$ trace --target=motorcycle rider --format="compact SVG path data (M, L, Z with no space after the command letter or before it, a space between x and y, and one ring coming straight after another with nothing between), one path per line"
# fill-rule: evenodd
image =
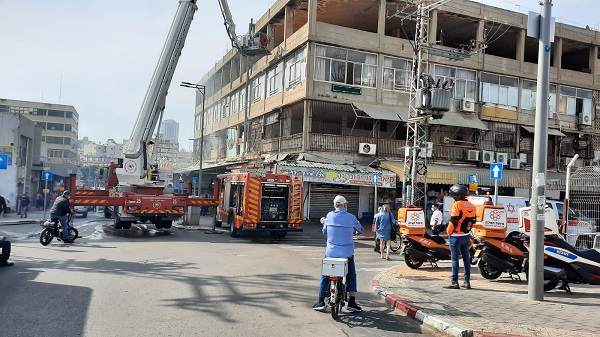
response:
M50 211L50 218L58 218L62 226L63 240L64 243L73 243L74 241L69 238L69 233L67 220L67 216L71 214L70 201L71 193L69 190L65 190L61 196L56 198L54 203Z
M476 208L467 198L469 191L467 187L463 185L453 185L450 189L450 194L455 201L450 212L450 221L448 225L447 231L451 253L452 267L451 284L442 287L449 289L461 289L458 283L459 255L462 255L464 267L464 280L463 287L467 289L471 289L470 280L470 272L471 260L469 251L470 241L470 232L472 227L476 221Z
M336 258L348 258L347 288L350 298L347 306L347 310L353 312L359 312L363 309L356 303L357 285L354 257L354 247L353 234L355 230L361 235L364 229L355 216L347 211L348 205L347 201L343 196L339 195L334 198L334 204L335 210L328 213L323 224L323 234L327 235L327 244L325 257ZM324 297L328 282L328 276L321 276L318 298L318 302L313 306L313 310L321 311L325 309Z

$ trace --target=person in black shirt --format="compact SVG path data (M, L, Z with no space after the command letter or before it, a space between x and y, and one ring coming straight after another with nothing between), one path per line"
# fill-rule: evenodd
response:
M23 218L27 218L27 214L30 203L30 199L27 192L24 192L20 199L21 215L20 217Z
M61 224L63 232L63 243L73 243L73 240L70 239L69 236L67 217L71 213L70 202L71 193L69 190L65 190L62 196L57 197L50 211L51 218L58 218Z

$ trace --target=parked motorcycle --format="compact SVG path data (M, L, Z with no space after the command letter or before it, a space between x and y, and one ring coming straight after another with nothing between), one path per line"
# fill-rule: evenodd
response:
M446 240L439 236L431 236L426 232L425 217L423 210L419 208L402 208L398 210L398 221L400 225L400 232L402 236L404 247L404 260L406 265L413 269L417 269L425 262L429 262L433 267L437 267L437 261L442 260L451 260L451 253L450 248ZM472 244L470 249L472 257L475 252Z
M60 241L64 240L63 239L63 232L62 227L58 218L52 218L48 221L46 221L40 226L44 227L40 235L40 243L45 246L49 244L55 237ZM69 239L74 240L80 237L76 228L72 227L72 215L69 215L67 220L69 235Z
M497 279L504 272L509 273L512 279L513 276L520 280L519 273L525 271L525 267L527 262L528 250L526 243L529 237L525 234L518 232L512 232L506 235L507 227L507 220L505 206L481 205L477 206L477 219L472 231L476 241L475 247L476 251L472 260L472 265L478 265L479 272L485 279Z

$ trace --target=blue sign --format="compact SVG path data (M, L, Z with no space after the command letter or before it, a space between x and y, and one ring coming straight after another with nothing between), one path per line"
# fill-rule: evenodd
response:
M379 174L377 173L373 173L372 176L372 182L375 186L376 185L379 183Z
M192 182L193 184L197 184L197 177L193 177Z
M53 176L53 173L50 171L42 171L42 181L51 181Z
M490 166L490 179L502 180L503 163L492 163Z
M469 174L468 179L469 183L478 184L478 175L476 174Z
M181 187L182 185L180 181L178 181L175 183L176 187Z
M0 154L0 169L6 170L8 166L8 155L6 154Z

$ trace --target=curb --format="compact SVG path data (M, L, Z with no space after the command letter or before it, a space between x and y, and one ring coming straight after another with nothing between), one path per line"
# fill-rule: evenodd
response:
M381 296L384 300L395 308L400 310L407 314L407 316L412 317L426 325L431 327L450 336L461 337L525 337L527 336L512 334L486 332L460 327L452 323L429 314L423 310L426 309L412 303L396 294L392 293L385 288L381 286L379 281L385 272L382 272L375 277L371 282L371 287L375 293Z
M475 336L472 329L466 329L456 326L452 323L448 322L424 312L422 308L395 294L391 293L384 288L380 286L379 280L381 274L377 275L371 282L371 287L373 291L385 299L385 301L394 307L406 313L410 317L412 317L425 324L451 336L460 337L471 337ZM481 337L487 337L485 336L480 336Z
M5 220L0 222L0 225L12 225L31 224L42 223L43 221L44 220L34 219L23 219L21 220L15 220L13 221L9 220Z

